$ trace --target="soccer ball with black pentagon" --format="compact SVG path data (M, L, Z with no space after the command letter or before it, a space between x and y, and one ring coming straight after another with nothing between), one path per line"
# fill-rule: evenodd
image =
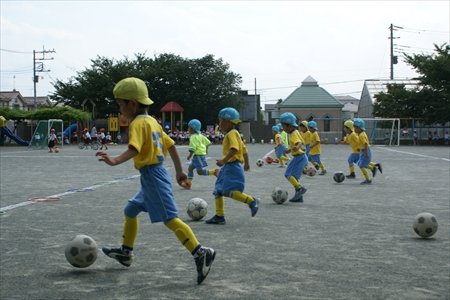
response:
M307 175L313 177L311 176L315 176L317 171L315 167L313 166L308 166L306 169L306 173Z
M435 216L431 213L423 212L415 216L415 219L413 224L413 228L416 233L417 234L421 237L424 238L428 238L432 236L437 232L438 226L437 220Z
M206 201L200 198L194 198L190 199L187 205L187 213L192 220L197 221L202 219L207 213L207 208L208 206Z
M273 191L272 190L272 195L271 195L274 202L278 204L282 204L287 200L288 196L288 192L284 190L279 187L275 187Z
M264 161L262 159L258 159L256 163L256 164L258 167L262 167L264 165Z
M334 172L333 178L335 182L340 183L344 181L345 180L345 176L343 172L336 172L335 174Z
M79 268L84 268L89 266L94 263L97 258L97 251L98 251L96 242L90 237L86 235L78 235L66 245L65 251L65 255L68 262L73 266Z

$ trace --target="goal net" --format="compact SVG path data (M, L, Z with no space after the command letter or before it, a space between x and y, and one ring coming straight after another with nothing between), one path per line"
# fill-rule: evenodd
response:
M40 149L47 148L49 135L52 128L54 129L58 139L58 147L62 147L63 143L62 138L64 129L63 126L63 121L59 119L50 119L48 120L40 120L33 134L29 147L31 149Z
M366 133L369 139L369 142L373 145L379 145L400 146L400 119L396 118L362 118L365 123Z

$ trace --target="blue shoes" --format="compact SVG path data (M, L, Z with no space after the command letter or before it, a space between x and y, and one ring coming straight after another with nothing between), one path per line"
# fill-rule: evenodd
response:
M225 220L224 216L220 216L214 215L213 217L205 221L205 223L210 224L215 224L222 225L226 224L226 220Z
M258 211L259 207L260 199L258 198L254 198L254 201L249 204L249 205L251 212L251 216L254 217Z

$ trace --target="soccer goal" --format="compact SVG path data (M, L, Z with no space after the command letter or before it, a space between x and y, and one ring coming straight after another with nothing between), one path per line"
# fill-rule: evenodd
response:
M400 119L396 118L361 118L365 121L366 133L372 145L377 145L400 146Z
M29 147L29 149L42 149L47 147L49 134L51 129L54 128L58 139L58 147L63 147L63 139L62 141L64 129L63 120L59 119L50 119L48 120L40 120L33 134Z

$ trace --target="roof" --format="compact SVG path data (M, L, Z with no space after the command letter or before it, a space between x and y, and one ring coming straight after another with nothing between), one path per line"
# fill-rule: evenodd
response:
M315 79L310 76L308 76L302 83L300 87L295 90L282 102L279 105L280 108L287 108L291 107L296 108L342 108L344 105L341 103L333 96L324 89L320 87Z
M23 99L20 93L21 92L15 91L6 91L4 92L0 92L0 101L8 102L12 100L17 98L19 96Z
M179 104L173 101L171 101L167 103L160 109L160 112L183 112L184 110Z
M36 97L36 103L39 107L39 105L51 104L51 102L47 96L38 96L40 97ZM34 104L34 97L23 97L25 103L29 106L33 106Z
M349 95L344 95L346 96L334 96L336 99L345 105L345 104L349 103L358 105L360 99L353 97Z
M399 84L404 85L407 90L415 88L420 82L417 80L404 79L388 80L375 79L371 79L369 80L365 80L364 85L367 89L368 93L369 93L373 103L375 99L374 98L375 95L381 92L387 93L387 86L390 84Z

